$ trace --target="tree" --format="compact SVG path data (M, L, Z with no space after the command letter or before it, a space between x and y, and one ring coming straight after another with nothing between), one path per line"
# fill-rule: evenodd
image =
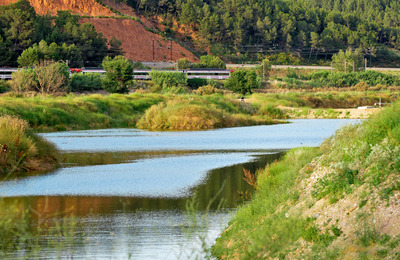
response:
M364 71L365 69L364 58L360 48L353 51L350 47L344 53L341 49L336 55L335 53L332 57L332 67L339 71L345 72L360 71Z
M44 61L39 64L34 70L37 78L37 83L36 90L42 94L50 94L58 92L64 92L67 90L69 78L69 67L65 63L59 62Z
M102 66L106 73L102 83L105 90L110 93L124 93L128 92L128 87L132 84L133 76L133 67L131 63L126 59L122 56L117 56L114 58L107 57L102 61Z
M245 70L241 69L241 70L234 71L229 79L225 81L225 88L226 88L233 91L233 92L240 93L244 95L247 93L252 93L252 90L259 88L261 86L261 82L257 76L255 71L251 70Z
M10 9L4 12L4 18L8 26L5 30L5 35L12 43L13 47L13 51L21 51L26 48L31 44L34 33L35 25L34 27L33 19L30 19L29 14L23 10L17 9L14 10Z
M177 63L178 69L186 69L190 68L191 64L190 60L189 62L189 59L186 58L182 58L178 60Z
M122 45L121 41L116 38L113 36L111 40L109 42L109 46L110 46L108 50L107 55L108 56L112 58L116 57L117 56L123 55L125 53L122 48L121 45Z
M77 48L74 44L68 45L64 43L62 46L59 46L54 42L49 45L43 40L38 43L40 44L35 44L27 49L25 49L17 60L20 67L33 66L44 61L57 61L62 60L69 64L72 67L82 67L83 65L82 54L79 48Z
M67 90L69 78L69 69L67 65L61 62L41 61L35 68L31 69L22 69L17 71L13 73L10 83L11 88L16 92L36 91L42 94L50 94L58 92L64 92Z
M270 71L271 71L272 63L268 58L267 56L263 61L262 59L261 65L257 66L257 67L256 71L258 76L259 76L264 80L268 79Z
M206 68L220 68L225 69L226 67L226 65L219 57L211 55L200 56L200 63L201 67Z

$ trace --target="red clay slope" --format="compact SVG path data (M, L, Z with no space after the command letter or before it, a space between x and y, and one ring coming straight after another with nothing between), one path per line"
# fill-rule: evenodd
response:
M171 42L165 39L161 36L148 31L140 22L134 20L128 19L98 18L83 18L80 22L89 22L95 26L96 30L102 32L107 39L110 39L114 36L122 42L122 46L125 52L125 56L129 59L136 61L153 61L153 48L154 50L154 61L171 61ZM172 41L172 62L185 57L192 61L198 60L190 51L188 51L180 45ZM153 41L154 43L154 49L153 46Z
M85 15L96 16L104 15L109 16L114 15L112 11L106 8L99 4L94 0L87 0L83 1L75 0L29 0L30 4L35 9L36 13L40 15L44 15L48 13L54 15L60 10L69 10L74 13L81 15ZM17 2L19 0L0 0L0 5L6 5Z
M141 17L141 23L131 19L103 18L82 18L81 23L89 22L93 24L98 32L102 32L105 37L109 40L114 36L122 42L122 47L125 52L125 56L129 59L136 61L153 61L153 41L154 43L154 61L171 61L171 42L165 39L161 36L150 31L145 28L144 24L148 27L154 28L149 21ZM116 16L112 11L99 4L94 0L87 0L83 1L73 0L28 0L38 14L43 15L49 13L53 15L60 10L69 10L74 13L81 15L98 16ZM198 60L192 53L173 41L172 44L172 61L185 57L192 61ZM104 3L111 6L122 13L131 16L136 16L132 8L122 3L117 4L111 1L104 0ZM19 0L0 0L0 5L6 5L17 2Z

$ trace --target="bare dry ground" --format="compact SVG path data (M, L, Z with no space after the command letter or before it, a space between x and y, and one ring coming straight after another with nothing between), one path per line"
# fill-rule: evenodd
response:
M122 46L125 52L125 57L135 61L153 61L153 42L154 44L154 61L171 61L171 41L168 40L157 34L151 32L144 27L140 22L130 19L97 18L82 18L81 23L89 22L95 26L96 30L102 32L105 37L110 40L114 36L122 42ZM172 61L185 57L192 61L198 60L192 53L173 41L172 44Z
M39 15L44 15L48 13L52 15L57 14L57 11L64 10L69 10L74 13L81 15L87 15L94 16L105 15L110 16L114 15L112 11L104 7L98 3L94 0L78 1L80 0L28 0L32 6ZM6 5L17 2L19 0L0 0L0 5Z

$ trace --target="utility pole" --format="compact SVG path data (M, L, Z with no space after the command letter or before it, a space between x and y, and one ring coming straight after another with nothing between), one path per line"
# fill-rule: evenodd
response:
M266 62L262 61L262 80L264 83L265 79L265 63Z
M347 73L347 66L346 59L345 57L344 64L345 73Z
M172 39L170 42L170 58L171 62L173 62L173 58L172 53L173 52L172 49L173 48Z
M152 44L153 52L152 50L153 58L153 63L155 60L155 55L154 44L154 40L152 40Z

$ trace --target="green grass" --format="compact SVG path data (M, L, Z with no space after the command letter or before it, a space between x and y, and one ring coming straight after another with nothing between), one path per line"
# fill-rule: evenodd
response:
M7 116L0 116L0 177L3 177L15 172L26 170L43 170L52 168L57 165L56 156L56 151L55 147L40 137L33 133L27 122L16 117L5 115Z
M214 255L220 258L224 257L246 259L276 257L282 257L286 255L295 241L302 237L308 240L325 243L327 239L324 234L321 235L311 220L303 219L298 216L290 216L284 205L288 202L297 200L297 196L295 190L295 183L298 171L319 154L319 150L315 148L300 148L292 150L286 154L282 161L269 165L263 172L259 174L257 184L259 188L256 194L250 203L238 209L235 217L231 222L229 227L217 241L216 245L212 249Z
M95 94L81 96L71 95L56 97L51 96L21 97L4 96L0 98L0 115L4 114L17 116L25 120L37 131L52 131L82 129L93 129L119 127L139 127L148 129L167 130L188 130L260 124L269 124L274 122L271 118L264 116L257 116L257 110L251 105L243 102L239 102L219 94L204 96L193 95L155 94L134 94L124 95L120 94L104 95Z
M399 92L391 91L372 92L372 91L361 92L353 91L339 92L332 91L328 92L291 92L279 94L253 94L250 98L255 99L254 103L259 104L268 104L275 107L279 106L298 107L323 108L356 108L359 106L370 106L377 102L381 99L383 103L392 103L398 101Z
M20 98L16 97L0 97L0 114L15 115L25 120L35 129L39 131L70 130L71 129L89 129L119 127L130 127L135 126L137 120L144 112L149 107L164 100L163 96L154 94L144 95L135 94L129 95L112 94L114 95L94 95L82 96L68 95L64 97L41 96Z
M400 255L398 251L399 237L382 233L375 221L379 224L379 215L374 215L377 204L381 203L397 207L393 202L393 195L400 190L400 103L396 103L362 124L347 126L337 131L334 136L324 141L320 148L303 148L291 150L282 161L269 165L258 177L257 184L258 190L250 202L238 209L234 218L213 247L213 254L219 258L252 259L267 258L300 258L296 250L305 243L310 251L301 257L307 259L339 259L343 257L353 257L377 259L388 256L396 258ZM298 210L290 210L293 206L302 203L310 208L318 201L324 202L324 207L344 201L349 198L358 200L358 206L353 209L357 223L343 241L340 218L334 222L316 223L314 218L304 218ZM299 170L321 154L321 164L329 167L328 172L311 187L310 201L299 201L298 192L298 183L310 181L305 179L314 169L305 168L305 174L299 174ZM340 237L339 246L331 243ZM350 214L341 214L341 218ZM325 209L317 207L318 211Z
M220 97L208 98L190 97L190 99L183 97L176 97L164 103L164 102L154 105L148 109L138 122L137 127L145 129L156 130L188 130L209 129L225 127L241 126L261 124L271 124L276 122L267 117L261 117L253 116L254 110L247 104L236 102L231 102L221 96Z

